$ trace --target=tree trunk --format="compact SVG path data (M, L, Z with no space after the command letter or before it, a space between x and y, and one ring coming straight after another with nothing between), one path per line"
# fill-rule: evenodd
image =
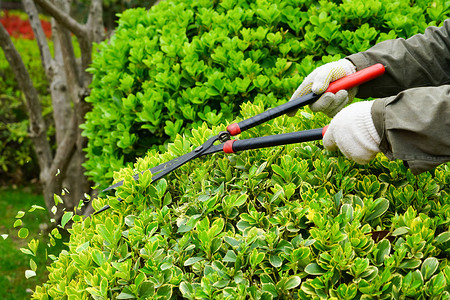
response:
M21 58L4 27L0 23L0 44L19 84L20 89L24 92L30 124L30 133L38 160L40 169L40 180L46 205L49 211L54 207L54 194L61 195L63 189L67 191L63 197L64 204L58 206L58 212L54 218L59 221L63 212L63 208L67 211L72 211L84 198L84 194L91 194L90 185L84 174L83 164L85 157L83 150L86 146L87 140L81 134L80 126L84 121L84 116L90 109L84 98L89 94L89 85L91 81L91 75L85 71L91 62L92 42L100 42L104 36L101 0L92 0L87 23L83 25L71 18L68 12L71 4L66 0L57 0L53 3L47 0L35 0L42 8L54 18L53 24L54 58L50 54L49 47L41 26L36 8L32 0L23 0L23 4L28 14L41 54L41 59L50 85L56 134L56 152L52 148L47 139L47 133L38 94L33 85ZM81 60L77 60L74 54L71 33L77 37L81 52ZM87 214L92 213L92 207L89 205L83 208L82 213Z

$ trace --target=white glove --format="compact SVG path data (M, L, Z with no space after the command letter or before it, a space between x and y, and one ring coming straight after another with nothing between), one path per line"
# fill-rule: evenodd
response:
M319 95L325 92L328 87L329 83L336 80L354 73L356 72L356 68L348 59L341 59L341 60L329 63L326 64L316 69L308 75L294 93L290 100L303 96L312 92ZM347 91L343 89L335 94L329 92L324 94L314 103L310 105L311 110L315 112L321 111L331 117L337 114L345 106L352 101L357 92L357 86ZM289 116L293 116L296 112L288 114Z
M338 149L348 158L360 164L365 164L371 161L376 155L380 151L379 146L381 140L374 125L371 114L371 109L373 101L355 102L343 109L333 118L323 138L323 145L327 150L334 151Z

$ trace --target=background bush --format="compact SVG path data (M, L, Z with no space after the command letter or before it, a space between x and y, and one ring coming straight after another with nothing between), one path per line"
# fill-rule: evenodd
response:
M114 196L95 199L93 205L96 210L109 203L112 210L84 219L66 211L62 227L71 217L74 222L68 247L51 263L49 281L36 289L34 299L92 298L97 299L180 299L373 299L448 299L450 282L449 250L450 242L450 172L448 163L416 177L398 161L389 161L381 154L368 165L360 166L324 149L319 142L270 148L230 155L220 153L191 162L153 185L149 185L151 174L145 172L137 182L131 176L187 152L225 128L224 123L249 117L287 100L304 76L320 64L366 49L378 41L422 32L428 25L439 24L446 15L444 2L412 1L230 1L165 1L150 10L138 9L123 12L115 35L109 42L103 43L91 69L94 79L90 100L94 107L83 128L90 141L87 150L89 175L106 186L115 170L139 156L146 155L115 174L115 181L126 180L116 195L125 200L120 204ZM244 132L240 139L321 127L330 121L322 114L312 114L306 107L297 118L282 117ZM58 228L51 233L57 238Z
M210 126L229 121L239 113L240 104L263 97L265 107L277 105L287 100L306 75L319 65L366 49L380 41L400 37L407 37L422 31L429 25L438 25L448 15L448 7L438 1L374 1L255 1L227 0L223 1L167 1L148 11L144 8L125 11L121 16L114 36L108 41L102 43L90 70L94 76L91 95L88 100L94 106L84 125L84 134L89 140L87 151L88 161L85 165L88 175L103 187L110 182L114 171L142 156L150 149L173 140L177 134L188 134L190 130L205 120Z
M0 53L0 179L0 184L11 184L26 183L31 179L37 178L39 173L38 165L35 157L32 143L28 136L28 117L22 93L18 86L13 73L2 51ZM40 58L39 50L36 41L31 39L32 35L32 29L28 22L24 21L28 17L24 12L12 11L7 13L2 10L2 23L12 36L13 42L20 54L35 86L39 93L44 111L44 117L47 121L50 128L53 127L51 101L48 89L48 84ZM53 130L49 130L49 138L53 137Z

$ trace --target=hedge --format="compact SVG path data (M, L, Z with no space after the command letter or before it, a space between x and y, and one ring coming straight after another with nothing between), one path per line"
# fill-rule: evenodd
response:
M105 186L115 170L114 181L125 180L114 196L103 196L92 201L96 210L108 204L113 208L84 220L74 212L65 212L62 228L71 220L69 248L53 259L48 281L35 289L33 299L182 299L450 299L450 164L445 164L415 177L400 161L390 161L380 154L368 165L357 165L339 154L326 151L320 141L227 154L219 153L191 162L152 185L150 172L144 172L139 181L133 180L132 175L188 152L225 128L227 121L246 119L286 100L303 77L318 65L364 49L381 40L414 34L431 24L440 24L445 12L438 2L417 1L413 7L409 1L322 1L165 1L150 10L134 9L122 13L115 37L103 44L91 70L95 76L90 99L94 107L83 129L91 141L87 150L89 175ZM293 118L283 116L242 133L240 139L321 127L330 121L327 117L304 108ZM32 256L38 248L31 240L28 251ZM59 238L59 227L51 232L51 239ZM33 272L41 269L32 264Z
M220 153L191 162L150 186L151 175L147 170L137 182L132 177L135 171L143 171L193 149L208 137L225 127L209 126L205 121L190 137L178 135L165 153L152 151L132 167L123 168L116 176L116 180L124 179L124 185L118 189L117 196L125 200L119 204L116 197L95 198L93 205L98 210L106 204L113 206L109 211L84 219L75 216L68 245L49 267L49 280L35 290L33 299L89 299L357 299L448 299L450 282L450 188L450 165L443 165L432 171L415 176L398 161L389 161L381 154L368 165L360 166L323 149L321 143L312 142L227 155ZM302 118L282 117L243 133L241 138L253 137L261 131L276 134L322 126L325 118L305 110ZM244 119L264 110L263 101L242 106ZM73 214L66 211L69 220Z

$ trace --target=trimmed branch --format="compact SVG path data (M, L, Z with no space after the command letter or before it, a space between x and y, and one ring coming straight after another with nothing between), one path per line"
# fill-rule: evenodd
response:
M46 170L51 165L52 159L52 155L51 148L47 140L46 126L42 114L42 108L39 100L38 93L34 86L27 70L22 60L20 55L14 46L10 38L8 33L0 22L0 46L3 50L20 88L23 92L25 96L27 109L30 122L31 137L34 141L35 148L41 170Z
M75 20L68 14L60 9L52 3L47 0L33 0L37 3L48 13L60 23L66 27L74 34L80 39L85 39L87 32L86 26L80 24Z
M61 23L57 23L56 30L58 32L54 33L58 36L59 45L61 50L67 82L72 84L68 84L68 87L72 94L72 99L76 99L77 95L72 92L82 86L81 76L82 77L77 66L77 64L72 42L71 35L69 31L63 26L61 26Z

